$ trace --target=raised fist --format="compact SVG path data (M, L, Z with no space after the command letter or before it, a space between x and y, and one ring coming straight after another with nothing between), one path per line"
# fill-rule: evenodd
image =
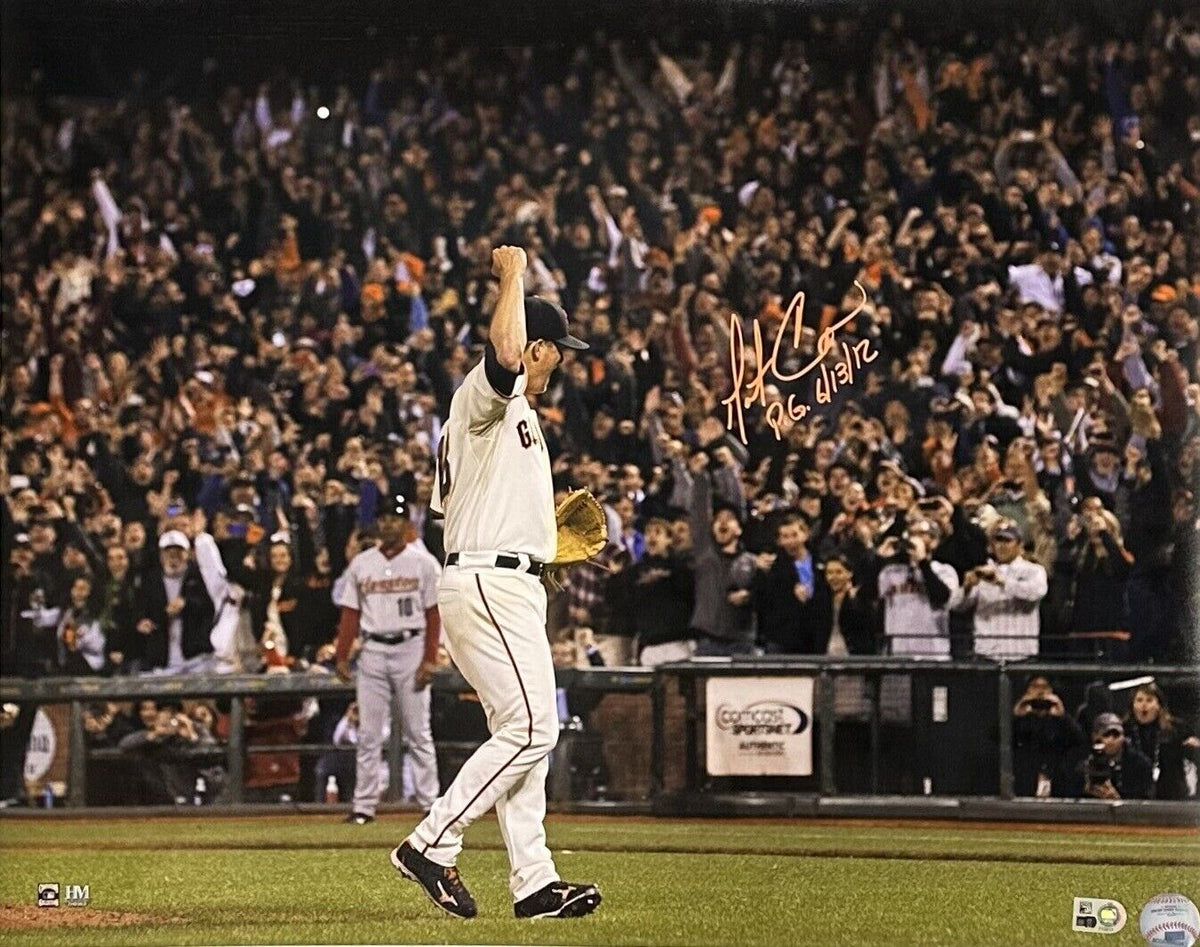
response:
M506 276L522 276L527 266L527 257L525 252L521 247L507 246L502 246L493 250L492 255L492 273L499 278Z

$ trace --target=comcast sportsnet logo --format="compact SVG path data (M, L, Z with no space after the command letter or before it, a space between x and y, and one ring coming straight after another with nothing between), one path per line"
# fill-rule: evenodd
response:
M765 700L742 706L724 704L718 707L716 713L716 724L719 729L739 736L790 735L800 734L808 728L810 721L808 714L796 706L772 700Z

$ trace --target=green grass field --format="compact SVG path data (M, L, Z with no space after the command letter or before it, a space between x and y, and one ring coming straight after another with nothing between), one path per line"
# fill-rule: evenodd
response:
M583 920L519 922L512 917L506 882L506 860L496 822L486 820L470 829L460 867L480 906L480 917L466 923L444 917L388 865L387 852L411 827L412 816L392 815L371 826L353 827L326 816L169 818L153 820L0 820L0 945L391 944L732 945L1045 945L1093 943L1069 928L1074 895L1119 899L1132 915L1126 929L1098 944L1140 944L1136 916L1150 896L1178 890L1200 901L1200 836L1177 830L1009 827L954 824L752 820L720 821L558 817L549 821L549 840L563 877L599 883L605 900L597 914ZM36 884L90 884L90 908L33 909Z

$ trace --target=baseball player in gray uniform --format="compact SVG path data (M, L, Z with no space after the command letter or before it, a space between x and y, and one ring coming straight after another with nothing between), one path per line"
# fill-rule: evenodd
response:
M396 497L396 510L379 518L380 544L357 555L349 564L337 603L341 608L336 648L338 674L348 681L350 650L360 630L364 638L359 658L356 688L360 722L356 761L356 781L353 811L346 821L363 825L373 821L382 790L381 757L385 726L391 719L393 706L399 704L399 724L410 757L417 803L428 811L440 789L430 721L430 682L436 666L440 627L436 593L441 569L434 556L407 541L410 527L404 497Z
M585 349L588 345L570 334L562 308L541 298L524 296L525 251L515 246L493 250L493 271L501 285L484 359L469 372L454 397L438 448L438 475L431 508L445 517L446 562L437 603L446 625L445 644L458 669L477 692L487 715L491 737L476 751L426 817L390 856L399 873L420 884L434 905L462 919L476 915L476 905L455 867L465 828L494 806L510 860L510 889L517 918L576 917L592 913L602 900L596 886L561 881L546 843L544 824L547 758L558 737L555 677L546 627L546 590L540 580L544 564L555 558L557 539L550 458L531 399L544 392L562 357L561 347Z

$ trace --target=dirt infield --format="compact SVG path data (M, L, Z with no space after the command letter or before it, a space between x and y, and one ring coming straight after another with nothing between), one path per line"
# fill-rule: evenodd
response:
M962 830L988 832L1048 832L1088 835L1182 837L1200 838L1200 826L1161 826L1149 824L1092 822L1033 822L993 820L906 818L871 818L730 816L721 818L677 817L681 820L694 825L735 823L748 826L794 826L806 824L835 827ZM623 824L654 825L668 820L646 815L578 814L549 814L550 823L612 825L614 819ZM217 818L226 823L260 823L273 820L295 821L298 817L326 818L329 813L222 813L218 810L205 810L205 818ZM91 821L147 823L156 819L158 815L124 813L114 808L111 815L103 810L89 809L85 814L55 813L53 821L77 819ZM385 809L379 813L380 820L409 817L417 810ZM193 816L191 811L167 812L164 818ZM495 821L494 813L489 813L480 821Z
M150 915L128 912L103 911L86 908L40 908L29 905L0 904L0 931L52 929L71 927L117 927L178 922L181 918L163 918Z

